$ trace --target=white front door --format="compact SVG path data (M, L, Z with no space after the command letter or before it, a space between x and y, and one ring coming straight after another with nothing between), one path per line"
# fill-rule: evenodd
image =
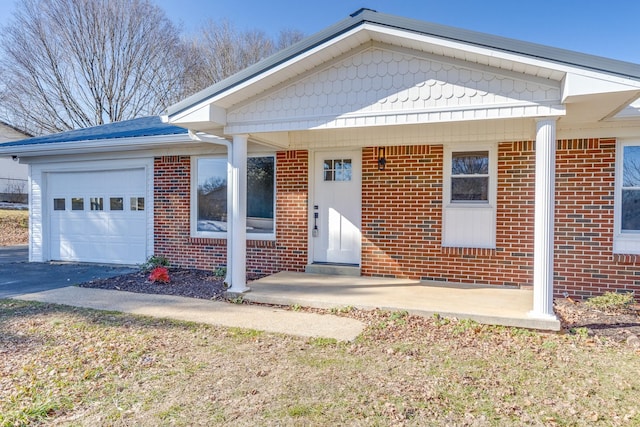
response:
M361 150L354 151L322 152L315 152L314 199L311 211L312 217L312 227L316 228L313 233L312 241L314 262L320 262L350 264L360 264L361 247Z

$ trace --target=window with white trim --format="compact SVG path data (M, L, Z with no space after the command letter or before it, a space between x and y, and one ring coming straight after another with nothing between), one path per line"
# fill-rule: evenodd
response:
M202 237L225 238L227 229L227 157L199 157L193 159L192 194L192 235ZM247 238L254 240L266 240L275 239L275 156L257 156L247 158Z
M614 253L640 254L640 141L619 141L617 145L616 162L616 181L614 203Z
M495 248L497 175L497 149L496 144L468 144L448 144L444 146L443 177L443 222L442 245L448 247L487 248Z
M451 203L470 202L488 202L489 166L489 151L453 151L451 154Z

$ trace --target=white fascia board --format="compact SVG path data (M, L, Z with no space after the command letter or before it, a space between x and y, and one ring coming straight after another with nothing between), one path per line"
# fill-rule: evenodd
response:
M371 31L391 35L401 39L408 39L461 51L464 51L487 57L500 59L517 63L521 63L550 70L554 70L565 73L572 73L629 85L640 87L640 81L628 78L572 66L555 62L549 60L539 59L523 54L513 53L492 48L484 47L427 35L414 33L392 28L367 23L363 27Z
M170 121L166 115L166 123L179 126L182 124L188 124L196 122L201 122L212 123L217 126L225 126L227 122L227 113L226 109L216 105L214 105L212 101L188 110L178 115Z
M79 154L97 152L123 151L142 150L180 143L188 144L192 142L187 135L169 135L129 138L115 139L87 140L70 142L48 143L29 145L18 145L7 147L0 147L0 156L16 156L20 157L45 156L71 154Z
M633 82L635 84L630 84L631 82L617 82L599 77L587 76L571 72L566 74L562 88L562 103L576 102L581 97L597 94L628 92L630 97L633 97L633 94L640 91L640 82Z

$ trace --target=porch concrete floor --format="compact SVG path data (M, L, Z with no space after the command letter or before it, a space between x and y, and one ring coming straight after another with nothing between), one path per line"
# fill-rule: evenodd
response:
M454 317L462 319L470 319L485 324L512 326L525 328L556 331L560 330L560 321L553 319L540 319L529 316L533 302L533 290L526 290L493 286L471 285L369 277L353 277L290 272L281 272L249 283L251 291L243 295L246 301L269 304L290 305L329 309L350 306L363 309L380 309L392 311L405 310L412 314L430 316L436 313L444 317Z

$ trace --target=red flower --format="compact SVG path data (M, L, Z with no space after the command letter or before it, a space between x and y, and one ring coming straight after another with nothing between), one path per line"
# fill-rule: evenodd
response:
M160 282L167 283L170 281L169 274L167 268L163 267L155 267L151 272L149 276L149 281L154 282Z

